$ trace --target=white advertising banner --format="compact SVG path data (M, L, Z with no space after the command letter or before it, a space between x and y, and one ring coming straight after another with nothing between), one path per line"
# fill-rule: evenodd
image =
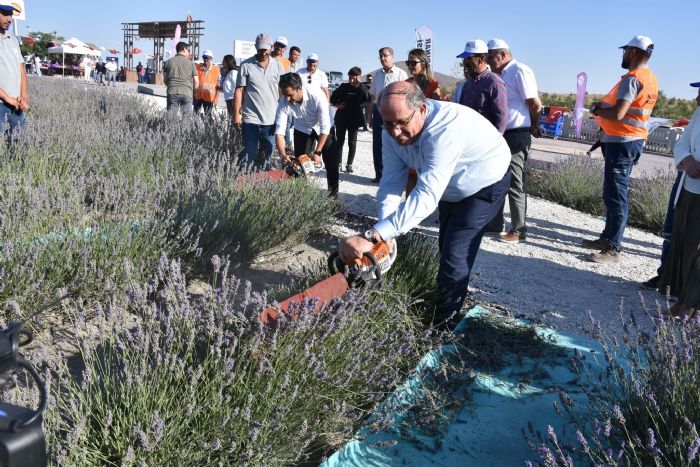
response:
M26 18L24 0L10 0L9 4L16 8L19 12L16 12L13 16L14 19L21 20L26 20ZM3 4L7 4L4 1Z
M430 26L426 25L420 25L416 30L416 47L422 49L426 54L431 68L433 67L432 58L432 51L434 44L433 30Z
M253 56L257 53L255 42L249 41L238 40L234 40L234 56L237 63L240 64L244 60Z

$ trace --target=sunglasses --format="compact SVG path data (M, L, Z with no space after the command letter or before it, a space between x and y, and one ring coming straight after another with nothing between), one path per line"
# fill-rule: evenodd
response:
M309 74L308 79L308 84L311 84L312 82L312 78Z
M413 67L417 65L418 64L423 63L422 61L408 60L404 63L406 63L408 67L409 66Z

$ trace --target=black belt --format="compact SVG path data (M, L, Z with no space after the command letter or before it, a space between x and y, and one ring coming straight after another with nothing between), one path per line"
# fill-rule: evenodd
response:
M530 133L530 127L521 127L519 128L515 128L506 130L504 133L504 135L509 134L526 132Z

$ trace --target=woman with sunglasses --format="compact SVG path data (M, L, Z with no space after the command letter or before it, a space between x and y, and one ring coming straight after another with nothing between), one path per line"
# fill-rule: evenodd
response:
M416 83L423 93L426 98L440 100L442 96L439 83L435 80L428 61L428 57L422 49L417 48L410 51L406 63L410 76L407 81Z

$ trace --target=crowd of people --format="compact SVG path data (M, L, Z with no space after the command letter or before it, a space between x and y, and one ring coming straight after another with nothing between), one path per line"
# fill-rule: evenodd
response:
M204 50L202 64L194 64L186 42L176 44L176 54L163 65L168 112L211 114L221 92L232 125L241 131L243 147L238 157L239 163L259 170L270 166L274 147L284 163L304 153L325 165L329 196L337 197L344 142L349 143L345 171L352 174L358 130L372 128L374 176L370 183L378 183L378 220L361 235L350 236L341 242L340 255L346 262L360 258L381 240L393 247L394 239L412 229L438 208L440 265L433 323L438 326L452 327L466 298L471 271L484 235L491 234L503 242L516 244L527 241L527 193L525 169L533 138L540 138L539 117L542 108L534 71L513 57L509 44L501 38L469 40L459 57L465 74L452 96L446 94L434 76L427 54L421 49L409 50L405 61L409 73L396 66L393 48L385 46L378 50L379 67L362 82L363 71L355 65L348 70L348 81L331 92L326 73L319 68L321 58L315 53L308 53L304 64L301 49L279 35L275 41L263 32L255 38L256 54L237 65L233 55L225 55L220 66L215 63L212 50ZM628 189L631 170L639 159L648 134L647 125L659 95L657 79L649 66L655 44L647 36L636 36L624 45L621 65L627 72L601 100L589 108L601 128L600 140L605 162L602 196L606 209L605 227L596 239L582 239L581 246L594 250L588 259L602 264L620 262L628 211ZM700 306L700 153L700 110L696 112L675 148L675 165L679 173L669 201L662 258L657 276L644 283L678 298L668 314L675 317L693 317ZM11 132L21 129L29 102L25 67L16 41L6 34L14 7L0 3L0 118ZM503 211L507 198L510 208L510 226L506 229ZM113 67L97 72L115 80Z

